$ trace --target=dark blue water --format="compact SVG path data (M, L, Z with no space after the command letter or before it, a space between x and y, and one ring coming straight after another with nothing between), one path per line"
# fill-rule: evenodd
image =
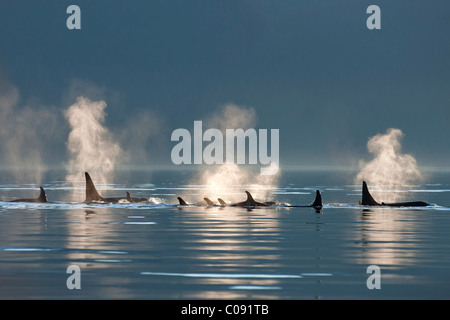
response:
M315 189L321 190L325 207L318 213L312 208L263 208L248 210L244 208L194 207L177 207L176 196L182 191L189 190L190 200L202 198L204 193L200 186L189 185L192 171L126 171L118 174L113 185L107 186L108 195L121 195L128 189L135 196L152 197L150 203L138 204L123 203L106 205L62 201L72 189L64 182L62 173L48 173L43 182L49 198L54 203L42 204L0 202L0 299L450 299L450 173L430 172L426 182L401 189L407 199L426 201L436 205L424 208L360 208L361 186L352 184L354 173L346 171L301 171L283 170L277 188L273 190L273 199L293 204L310 204L314 198ZM35 185L16 184L12 179L0 183L0 199L9 200L20 197L35 197L39 193ZM68 289L66 281L70 275L66 270L71 264L80 267L80 289ZM369 289L367 268L373 264L380 268L380 289ZM83 188L78 191L80 202L84 200Z

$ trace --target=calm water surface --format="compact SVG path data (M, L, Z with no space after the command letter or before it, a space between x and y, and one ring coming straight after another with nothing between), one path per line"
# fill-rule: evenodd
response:
M190 172L124 173L120 184L106 186L113 195L121 194L128 190L135 196L152 196L152 203L138 204L89 205L81 203L62 201L71 190L57 173L48 176L44 183L49 199L56 202L47 204L32 204L0 202L0 299L450 299L450 175L446 173L433 173L426 184L407 186L406 197L411 200L421 200L437 204L428 208L402 209L363 208L358 205L361 195L360 186L351 184L352 176L345 172L283 172L278 188L273 191L274 198L294 204L310 204L316 188L321 190L325 207L319 213L309 208L263 208L248 210L243 208L195 207L178 208L175 197L182 190L190 192L191 200L204 197L202 187L189 185ZM13 180L0 183L0 200L38 196L36 186L14 184ZM81 271L81 290L69 290L66 285L68 265L78 265ZM371 265L379 265L381 272L381 289L368 290L366 283L369 276L366 268ZM78 191L80 200L84 201L84 189Z

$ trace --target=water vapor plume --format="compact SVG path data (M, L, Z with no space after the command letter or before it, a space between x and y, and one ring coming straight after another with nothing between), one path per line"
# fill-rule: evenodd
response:
M239 106L231 103L222 106L213 114L208 117L205 122L206 126L224 131L227 129L234 129L238 128L247 129L255 126L257 122L257 117L255 109L250 107Z
M71 128L67 143L70 158L66 166L67 174L65 180L71 182L84 181L84 172L87 171L94 177L97 184L105 184L111 182L114 168L119 162L124 159L124 154L119 144L115 142L113 136L104 125L106 115L105 110L107 106L104 100L97 101L93 101L88 98L80 96L73 105L66 110L65 116L68 121Z
M32 183L39 185L42 181L44 172L47 168L45 156L55 138L55 134L58 124L57 113L52 108L31 103L20 104L20 95L18 89L4 80L0 78L0 163L2 168L7 168L9 173L14 176L15 181L20 182Z
M276 188L278 183L279 173L272 175L263 175L260 173L259 166L241 165L234 163L222 163L224 164L206 165L202 165L193 183L201 186L205 188L204 192L210 199L215 200L219 197L229 202L242 201L246 199L245 190L251 191L255 199L268 200L272 191ZM257 121L256 112L254 108L249 108L232 104L226 104L204 121L206 127L219 129L225 135L226 129L241 129L245 130L255 126Z
M369 139L367 146L369 152L373 155L373 159L367 163L362 160L359 162L360 171L354 179L355 184L360 184L364 180L370 185L382 186L383 188L396 187L400 187L416 183L422 181L423 177L417 165L416 160L411 154L402 154L400 141L404 134L400 129L391 128L384 134L378 134ZM402 193L389 192L383 195L383 201L399 201L402 197Z
M129 116L124 120L117 136L124 151L127 155L127 160L134 165L144 167L149 166L152 161L158 158L161 158L168 152L165 138L168 136L167 130L164 125L164 120L157 114L149 110L142 109Z

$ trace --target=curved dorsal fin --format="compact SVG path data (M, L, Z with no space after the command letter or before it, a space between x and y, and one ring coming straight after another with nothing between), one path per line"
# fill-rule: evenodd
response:
M180 205L185 206L188 204L180 197L177 197L177 198L179 201Z
M247 195L247 199L246 202L247 206L255 206L257 205L255 200L253 198L251 194L247 191L245 191Z
M221 206L226 206L227 205L225 201L222 199L220 198L216 199L218 200Z
M85 172L86 184L86 197L85 202L97 201L101 201L103 199L102 198L99 193L98 193L94 184L90 176L87 172Z
M209 198L205 197L204 199L206 202L208 206L214 206L214 204Z
M369 191L367 185L365 181L363 181L362 194L362 198L361 205L366 206L376 206L381 205L376 201L374 200Z
M132 200L131 196L129 192L126 192L127 197L127 201L130 202L132 202Z
M314 201L312 205L310 206L317 208L322 208L322 201L321 194L319 190L316 190L316 196Z
M40 193L39 198L38 198L40 202L48 202L46 193L42 186L40 186Z

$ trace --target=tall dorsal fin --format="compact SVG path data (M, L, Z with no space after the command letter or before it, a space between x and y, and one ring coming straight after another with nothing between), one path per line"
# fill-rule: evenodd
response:
M247 206L256 206L257 204L255 200L253 198L251 194L247 191L245 191L247 195L247 199L246 202Z
M208 206L214 206L214 204L209 198L205 197L204 199L206 202Z
M130 202L132 202L132 200L131 196L129 192L126 192L127 197L127 201Z
M40 193L39 198L38 198L40 202L48 202L46 193L42 186L40 186Z
M180 205L185 206L188 204L180 197L177 197L177 198L179 201Z
M321 194L319 190L316 190L316 196L314 201L312 205L310 206L317 208L322 208L322 199Z
M368 189L367 185L365 181L363 181L362 194L362 200L361 205L370 206L376 206L381 205L376 201L374 199Z
M101 201L103 199L97 191L95 186L90 176L87 172L85 172L86 184L86 197L85 202L97 201Z
M225 201L223 199L219 198L217 199L221 206L226 206L227 205Z

